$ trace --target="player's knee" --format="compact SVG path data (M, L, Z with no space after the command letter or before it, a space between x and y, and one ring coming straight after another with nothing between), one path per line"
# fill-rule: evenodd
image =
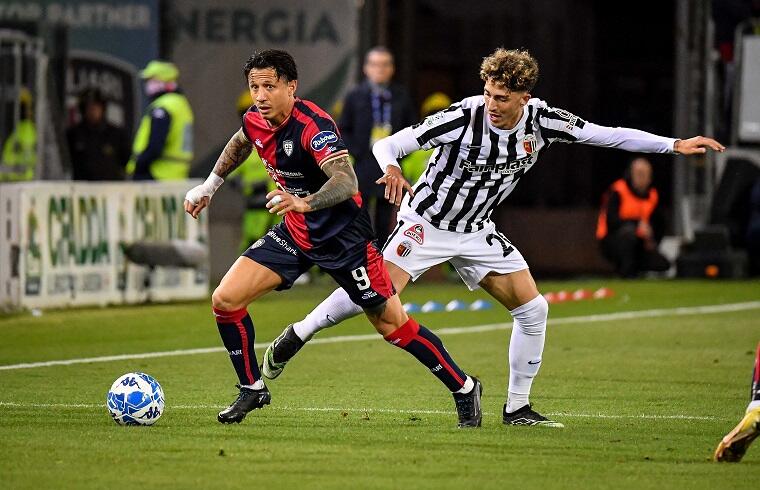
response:
M248 305L241 304L239 298L233 297L228 290L220 286L214 290L212 297L212 305L214 309L225 311L234 311L242 308Z
M375 325L382 320L384 314L387 306L387 302L383 301L381 304L369 307L363 307L364 312L370 321Z
M512 314L515 321L515 328L518 328L527 335L541 335L545 333L546 329L546 322L548 317L549 305L543 295L539 295L528 303L514 310Z

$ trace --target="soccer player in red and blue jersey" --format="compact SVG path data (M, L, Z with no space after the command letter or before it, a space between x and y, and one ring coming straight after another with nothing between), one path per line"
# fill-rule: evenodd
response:
M437 336L406 314L392 284L375 241L368 216L362 208L357 179L337 127L328 114L311 102L297 98L297 67L291 55L282 50L265 50L252 55L245 64L244 72L254 104L244 115L241 129L235 133L225 147L208 179L188 192L185 199L185 210L195 218L210 202L212 196L228 175L256 149L278 189L267 194L269 211L284 217L284 222L274 226L238 258L212 295L213 310L221 337L240 381L238 398L217 416L220 423L241 422L251 410L270 404L271 396L261 377L253 346L255 335L253 321L247 310L249 304L271 291L289 289L297 277L314 265L318 266L347 291L352 301L363 308L369 320L388 342L409 352L431 371L453 393L460 427L478 427L481 423L480 399L482 388L478 380L465 374L452 359ZM297 351L304 343L290 328L275 341L285 350Z

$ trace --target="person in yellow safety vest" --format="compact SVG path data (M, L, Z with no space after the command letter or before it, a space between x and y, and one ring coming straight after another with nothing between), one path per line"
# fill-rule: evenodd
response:
M255 150L231 175L236 178L246 199L246 209L243 216L242 233L240 248L244 251L265 234L268 229L283 219L275 214L271 214L266 207L266 195L277 187L275 182L269 175L264 164ZM253 103L250 94L250 90L245 90L237 100L237 111L241 118Z
M402 162L403 174L406 180L411 183L415 183L418 179L425 171L430 157L434 151L434 148L429 150L417 150L406 157ZM451 99L445 94L441 92L434 92L423 101L421 108L421 120L432 114L445 109L449 107L452 103Z
M19 94L19 100L21 107L21 118L18 123L4 143L2 149L2 161L0 167L0 182L26 181L33 180L37 159L37 132L33 117L32 93L26 88L22 87Z
M140 74L145 81L145 92L151 101L142 119L133 143L132 156L127 166L127 172L135 180L185 180L188 176L190 164L193 157L193 113L187 98L181 93L177 81L180 72L173 63L155 60L150 62Z

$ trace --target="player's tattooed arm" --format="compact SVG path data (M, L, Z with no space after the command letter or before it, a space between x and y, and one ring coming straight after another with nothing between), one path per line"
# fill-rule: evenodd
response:
M214 167L213 172L221 178L225 178L246 160L253 150L252 143L246 137L241 128L231 137L218 159Z
M321 168L330 179L320 188L320 190L304 199L308 204L311 211L313 211L333 206L350 198L358 192L358 181L352 165L347 154L343 154L323 164Z

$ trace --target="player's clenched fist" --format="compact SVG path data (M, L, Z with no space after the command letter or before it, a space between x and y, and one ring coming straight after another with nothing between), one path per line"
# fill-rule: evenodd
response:
M213 195L225 180L212 172L205 182L193 188L186 193L184 204L184 208L186 212L196 219L202 210L208 206Z

